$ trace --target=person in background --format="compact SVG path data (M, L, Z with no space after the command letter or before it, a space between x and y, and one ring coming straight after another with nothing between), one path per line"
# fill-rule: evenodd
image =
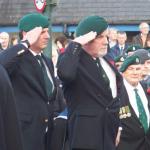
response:
M58 54L64 53L66 46L67 48L68 42L68 38L67 40L66 36L60 36L55 39L55 43L57 47Z
M8 48L9 48L9 42L10 38L8 33L6 32L1 32L0 35L1 51L2 51Z
M118 31L117 34L117 42L118 40L117 44L113 47L111 49L110 53L109 53L114 60L116 57L123 55L122 56L126 55L125 54L125 52L128 47L128 46L127 42L126 44L127 38L126 32L122 31Z
M109 28L108 31L108 48L110 49L116 45L117 43L117 29L115 28Z
M143 48L147 47L147 38L149 34L149 24L145 22L141 22L139 26L140 33L137 35L133 37L132 43L138 45L142 46L140 47Z
M4 66L8 73L11 81L14 92L17 109L21 131L23 143L23 150L48 150L50 141L51 133L53 125L54 109L54 103L56 92L56 84L54 76L54 70L52 61L47 57L43 54L43 50L47 45L50 38L48 27L49 27L49 21L47 17L39 13L29 13L22 17L19 21L18 26L20 33L19 33L21 41L22 42L2 52L0 56L0 63Z
M64 53L59 57L57 67L58 65L58 77L62 80L64 91L64 95L66 99L67 103L68 115L68 128L69 150L115 150L118 143L118 139L116 143L116 138L120 131L118 131L119 123L119 105L118 92L122 79L119 73L115 67L111 64L109 62L105 56L107 54L108 42L107 38L108 32L108 24L105 19L99 16L89 16L80 21L77 27L76 32L76 38L71 42L69 44Z
M124 57L131 56L133 54L134 54L135 51L142 48L141 46L137 45L130 45L126 50L124 54Z
M140 61L142 65L142 79L141 80L143 80L143 79L146 80L147 80L147 79L150 75L150 54L148 50L142 49L138 49L133 53L133 57L135 55L139 57L140 59Z
M16 112L16 108L14 94L12 86L7 73L5 69L0 65L0 150L23 150L22 140L21 137L20 130L17 113Z
M144 49L148 50L149 52L150 50L150 35L148 35L146 43L146 47Z
M120 69L121 74L122 72L123 79L123 83L121 89L120 96L120 101L121 105L119 114L121 122L122 131L120 141L117 150L149 150L150 148L150 127L149 129L150 121L150 95L148 95L146 85L140 83L142 72L142 66L141 61L139 57L135 55L132 55L125 59Z
M18 44L18 37L15 35L14 34L11 38L10 44L12 45L10 46L13 46L17 44Z
M120 56L116 57L114 61L115 61L115 65L117 68L119 70L121 66L125 59L123 56Z
M55 118L54 119L54 127L52 133L51 143L50 146L50 150L69 150L68 143L68 135L67 130L68 132L67 127L68 127L67 123L68 123L67 119L68 119L67 115L68 111L67 113L67 108L66 108Z

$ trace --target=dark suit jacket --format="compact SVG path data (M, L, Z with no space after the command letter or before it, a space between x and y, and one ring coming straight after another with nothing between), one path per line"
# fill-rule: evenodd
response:
M118 44L117 44L109 50L109 55L114 59L119 56L122 55L124 56L125 54L126 49L128 48L128 44L125 44L125 47L122 51L122 53Z
M15 103L14 99L14 95L12 87L10 81L6 72L2 66L0 64L0 150L23 150L20 131L19 124L17 116Z
M144 132L144 130L140 122L131 105L130 104L128 95L126 89L124 85L122 85L120 96L121 103L121 107L128 106L131 112L131 117L126 117L128 118L121 119L121 123L123 128L121 136L121 140L117 149L118 150L149 150L150 148L150 128L146 135ZM142 85L146 94L148 101L149 111L150 109L150 94L149 96L146 92L146 85Z
M36 59L28 49L21 44L19 44L15 46L4 51L0 54L0 63L5 67L9 74L11 81L15 94L17 109L19 116L19 120L23 137L24 150L45 150L45 139L47 125L49 127L49 131L47 134L48 136L52 127L53 110L53 106L54 94L49 98L47 96L43 78L42 71L38 62ZM53 72L53 65L51 59L50 61L47 57L43 57L48 67L55 85L55 82ZM55 89L54 92L55 94Z
M69 45L65 53L60 56L58 63L58 74L60 78L64 84L64 94L67 101L68 107L68 111L69 133L69 137L70 149L79 149L100 150L114 150L115 148L114 144L117 130L118 126L118 119L119 99L113 99L110 88L106 84L97 66L92 57L85 52L78 43L73 42L69 44ZM117 77L118 81L121 80L119 73L115 70L111 64L110 65L115 72Z

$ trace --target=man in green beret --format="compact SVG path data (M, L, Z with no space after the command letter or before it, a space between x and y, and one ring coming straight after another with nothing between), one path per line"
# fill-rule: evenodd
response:
M24 150L44 150L48 149L47 145L49 144L51 131L52 127L53 111L53 103L56 91L55 88L56 84L55 84L53 63L50 59L43 55L43 50L47 45L50 38L48 27L49 26L49 22L48 18L38 13L31 13L22 17L19 22L18 26L20 31L20 35L21 43L6 50L0 55L0 62L6 69L9 75L13 88L15 95L17 109L22 136Z
M142 47L139 45L131 45L126 49L125 54L126 58L127 56L131 56L137 49L141 49Z
M116 148L115 141L118 130L119 124L118 114L119 110L119 101L117 97L119 86L120 85L116 83L116 79L119 83L121 81L121 77L116 68L113 67L105 56L107 53L107 48L108 42L107 37L108 33L107 28L108 28L108 24L105 19L99 16L89 16L80 21L77 27L76 32L76 38L70 43L66 49L65 53L60 56L58 62L58 74L63 83L64 90L64 94L67 101L68 107L68 120L69 146L71 150L115 150Z
M142 72L142 68L141 59L136 54L125 59L120 69L120 72L122 72L123 78L123 82L120 93L119 95L121 104L120 109L119 116L121 120L122 131L121 134L120 142L117 148L117 150L149 150L150 148L150 130L149 126L150 122L150 95L146 92L147 88L146 84L142 84L140 83Z
M117 68L119 70L121 66L125 59L121 54L120 56L116 57L114 61L115 61L115 65Z
M133 55L135 55L139 57L142 65L143 66L142 69L142 79L147 80L149 78L150 74L150 54L148 50L143 49L139 49L135 51Z

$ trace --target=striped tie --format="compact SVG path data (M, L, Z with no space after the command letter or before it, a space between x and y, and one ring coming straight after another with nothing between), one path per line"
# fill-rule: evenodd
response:
M141 99L138 93L138 90L136 89L134 89L136 100L137 105L139 113L139 119L144 129L145 133L147 132L149 127L148 126L147 117L143 104Z
M49 98L50 97L52 93L52 87L53 87L52 83L49 78L47 73L46 68L43 61L44 61L42 57L43 56L37 55L36 56L37 60L41 63L40 64L42 71L44 79L46 91Z

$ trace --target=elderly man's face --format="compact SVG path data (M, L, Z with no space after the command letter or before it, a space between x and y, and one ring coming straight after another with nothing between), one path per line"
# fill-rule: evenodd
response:
M144 23L143 23L140 28L141 33L145 35L147 35L149 31L149 28L148 24Z
M1 34L0 37L1 45L3 49L4 49L8 48L9 42L9 35L5 34Z
M127 82L133 86L136 86L141 79L142 75L142 65L140 64L136 65L131 65L124 71L122 75L123 75L123 76L126 80Z
M93 41L88 44L88 50L89 48L88 53L90 53L91 56L96 57L102 57L107 54L108 40L107 41L108 30L105 30L105 31L96 37Z
M48 28L44 28L41 33L37 41L36 40L36 44L35 42L31 47L31 49L35 51L40 52L45 48L47 47L50 36L49 33L49 29Z
M117 40L117 30L111 30L109 31L109 35L108 35L110 40L115 41L113 40Z

